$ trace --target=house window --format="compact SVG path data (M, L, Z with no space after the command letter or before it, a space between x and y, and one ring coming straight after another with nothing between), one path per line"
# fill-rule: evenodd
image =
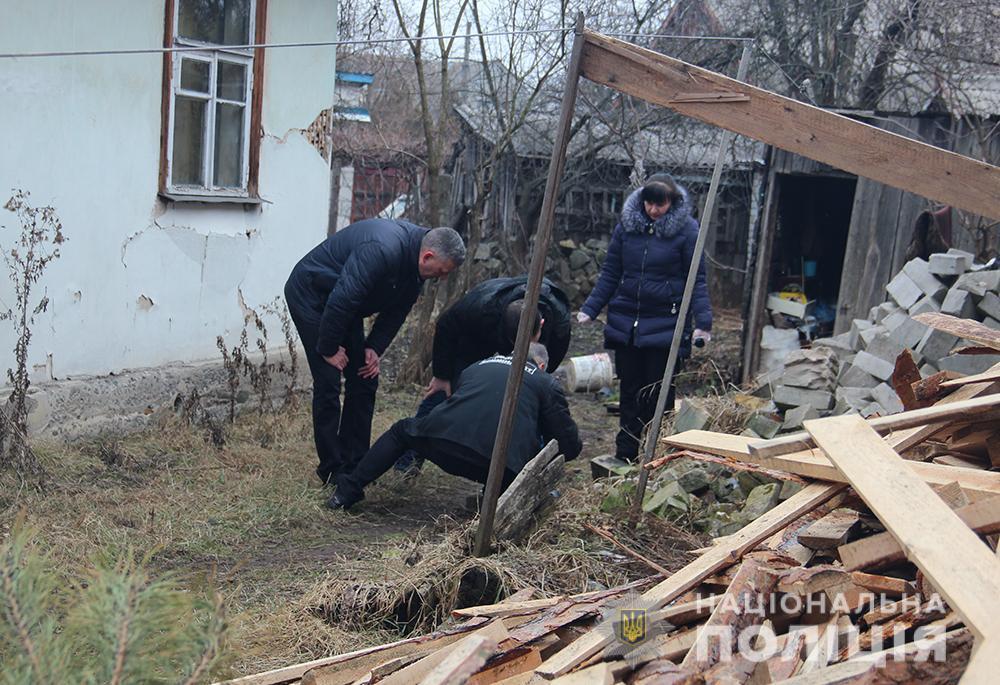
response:
M168 15L169 45L176 47L221 46L212 50L171 53L166 67L169 71L169 114L165 117L166 133L161 188L170 196L204 196L246 198L256 194L255 141L252 133L259 115L259 94L254 93L255 62L263 57L254 50L228 47L261 42L258 5L266 0L173 0L172 13Z

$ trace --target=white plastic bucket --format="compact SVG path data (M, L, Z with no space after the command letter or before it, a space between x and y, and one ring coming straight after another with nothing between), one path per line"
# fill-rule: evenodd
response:
M610 387L613 379L613 368L610 355L606 353L596 353L589 355L570 358L565 362L567 386L574 391L584 391L593 392L605 387Z

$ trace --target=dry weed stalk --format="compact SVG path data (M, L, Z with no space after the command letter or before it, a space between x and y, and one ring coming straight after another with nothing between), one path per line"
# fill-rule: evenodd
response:
M15 306L0 314L0 319L13 322L16 339L14 349L15 369L7 369L7 376L12 388L6 412L0 412L0 440L5 464L12 466L22 481L41 478L43 471L27 440L27 394L30 383L28 368L28 352L35 316L47 310L49 300L45 295L36 302L32 301L32 290L41 278L49 263L60 256L59 246L65 241L61 222L52 206L36 207L29 203L30 193L16 188L4 207L15 214L20 225L20 234L14 246L3 250L3 257L8 269L8 275L14 286L16 302Z

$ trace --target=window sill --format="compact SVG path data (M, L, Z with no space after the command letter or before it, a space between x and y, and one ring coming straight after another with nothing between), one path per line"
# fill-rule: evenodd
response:
M192 203L231 204L254 205L261 205L264 201L258 197L249 197L218 195L204 195L180 193L161 192L157 194L165 200L173 202Z

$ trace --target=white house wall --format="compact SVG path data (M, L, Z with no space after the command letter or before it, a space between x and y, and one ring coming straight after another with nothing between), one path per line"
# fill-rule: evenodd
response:
M335 74L334 47L269 49L265 62L259 185L261 206L166 203L157 197L160 157L162 57L157 55L1 59L0 64L0 205L16 187L31 192L31 204L55 206L68 239L36 288L50 298L49 310L37 317L28 361L59 378L216 357L217 334L234 343L243 324L244 306L255 307L280 295L289 270L303 254L327 235L330 179L328 165L301 133L332 102ZM5 3L0 39L4 52L150 47L163 45L164 2L113 0L91 3L36 0L30 3ZM267 42L323 41L336 39L336 3L319 0L273 0L268 5ZM0 369L12 366L14 335L9 323L0 323ZM14 214L0 209L0 246L11 247L19 229ZM14 304L13 286L4 278L0 284L0 309ZM277 323L269 322L280 343Z

